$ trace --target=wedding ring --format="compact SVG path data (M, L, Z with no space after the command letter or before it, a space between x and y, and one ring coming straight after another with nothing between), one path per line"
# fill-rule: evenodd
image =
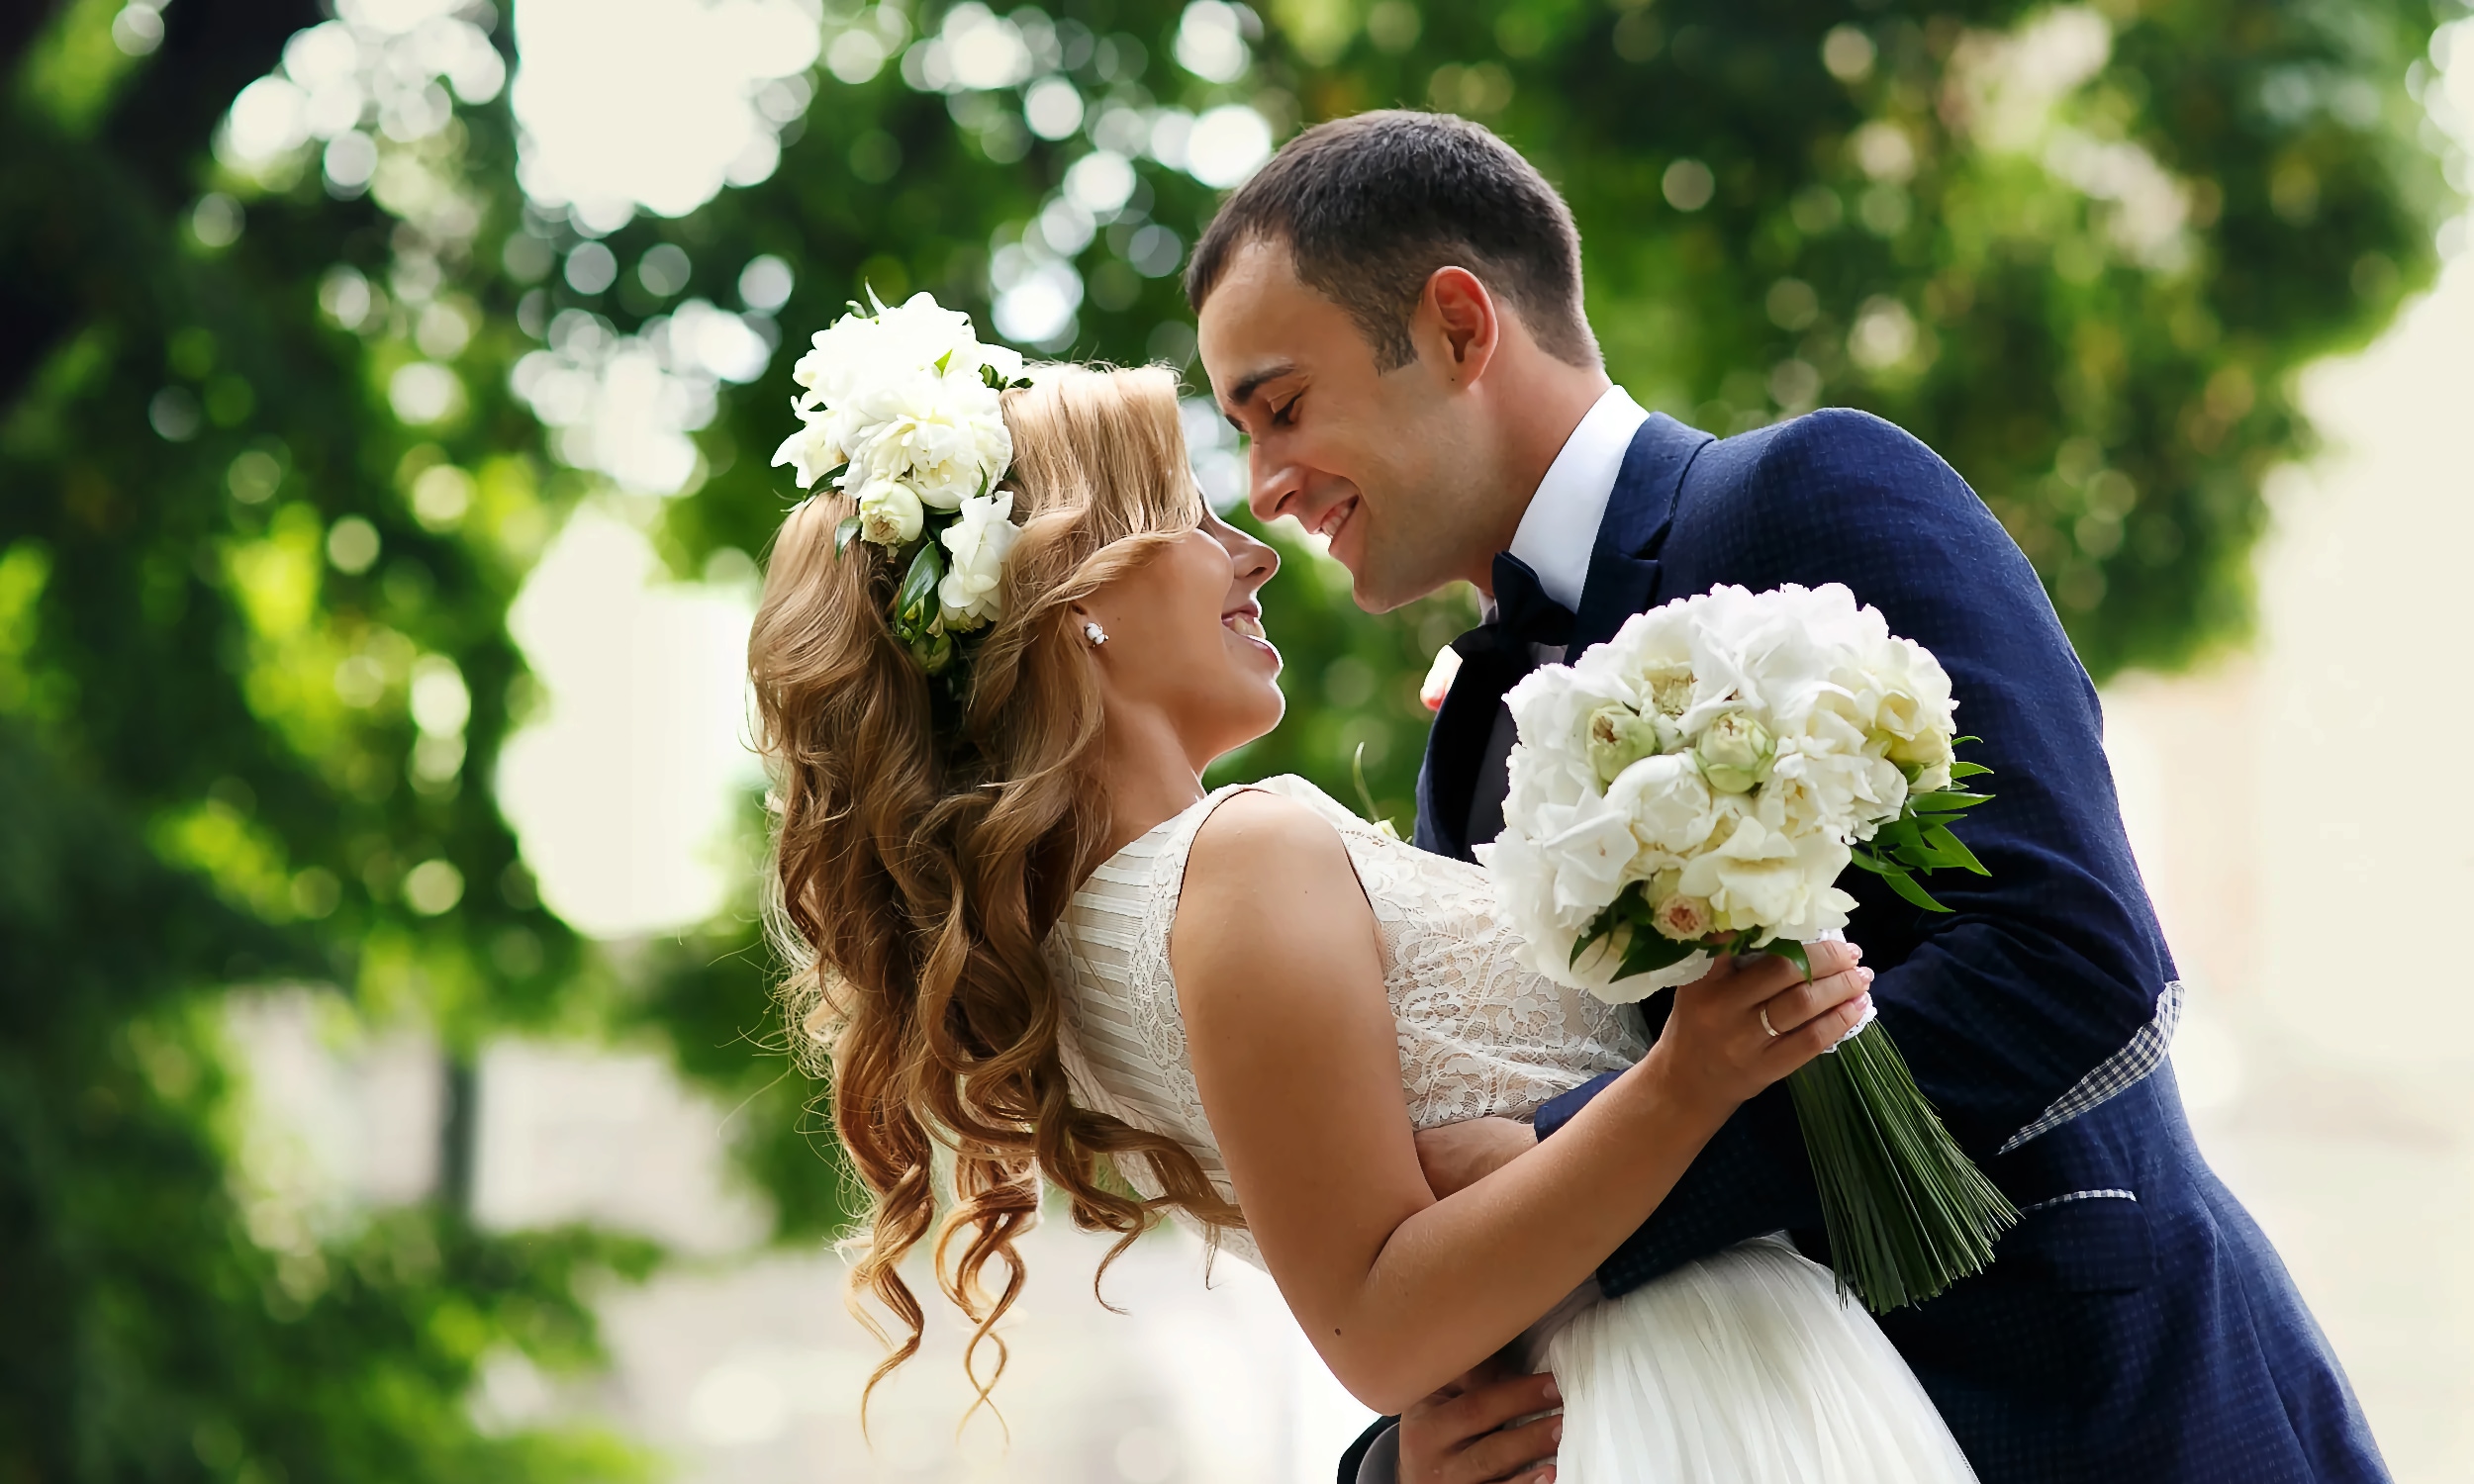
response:
M1769 1038L1775 1039L1780 1035L1771 1024L1766 1012L1766 1004L1764 1003L1758 1008L1759 1018L1762 1028Z

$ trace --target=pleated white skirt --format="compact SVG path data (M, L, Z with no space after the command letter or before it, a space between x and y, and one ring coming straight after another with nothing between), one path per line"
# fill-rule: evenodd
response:
M1763 1238L1692 1263L1619 1299L1582 1305L1545 1344L1544 1359L1563 1393L1566 1427L1558 1459L1558 1484L1973 1484L1974 1474L1917 1379L1858 1302L1838 1298L1832 1275L1777 1238Z

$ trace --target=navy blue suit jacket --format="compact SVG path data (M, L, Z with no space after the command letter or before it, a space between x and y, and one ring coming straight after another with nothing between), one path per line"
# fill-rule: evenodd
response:
M1950 915L1919 912L1858 872L1843 883L1859 898L1848 935L1864 947L1880 1016L1953 1135L2024 1212L1987 1270L1927 1304L1880 1318L1986 1482L2379 1480L2388 1477L2342 1372L2268 1243L2195 1149L2163 1054L2180 1001L2174 969L2127 842L2103 746L2098 699L2029 563L1972 490L1921 442L1859 412L1825 411L1723 441L1654 415L1632 444L1595 544L1570 652L1608 638L1631 613L1725 583L1756 590L1839 582L1939 657L1953 679L1961 731L1982 737L1961 755L1990 766L1996 802L1970 814L1961 833L1992 875L1933 878ZM1818 1198L1783 1086L1741 1108L1650 1220L1599 1270L1612 1296L1742 1240L1784 1229L1825 1257ZM1439 713L1419 782L1418 843L1466 859L1470 785L1493 721L1493 697L1474 696ZM1546 1138L1603 1085L1603 1078L1544 1107L1537 1128ZM1645 1005L1655 1033L1668 996Z

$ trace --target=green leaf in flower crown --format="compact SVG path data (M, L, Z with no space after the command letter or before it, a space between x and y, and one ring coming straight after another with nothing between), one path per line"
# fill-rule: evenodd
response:
M933 677L941 674L949 668L958 652L953 637L936 627L926 632L909 639L906 646L925 674Z
M936 589L944 574L944 567L935 541L922 541L896 595L894 608L898 626L910 631L923 631L927 622L935 613Z
M841 554L860 529L862 523L859 517L855 515L846 518L836 525L834 540L834 548L837 555Z

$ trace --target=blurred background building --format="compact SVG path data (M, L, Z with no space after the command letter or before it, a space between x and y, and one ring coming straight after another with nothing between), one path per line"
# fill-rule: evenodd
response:
M973 1418L950 1315L858 1430L857 1392L881 1350L839 1304L846 1186L774 1027L749 904L761 844L739 664L764 540L788 500L763 465L786 425L787 351L858 291L929 288L1029 351L1191 363L1176 271L1215 200L1306 122L1393 102L1469 113L1532 152L1572 198L1609 369L1646 403L1725 433L1825 405L1866 406L1915 429L1968 476L2031 555L2100 683L2132 836L2195 994L2173 1056L2203 1143L2294 1267L2402 1480L2474 1479L2474 1280L2454 1250L2474 1211L2474 1040L2459 1030L2451 905L2474 893L2474 802L2414 770L2474 722L2456 565L2474 537L2463 408L2474 381L2474 275L2463 252L2474 32L2453 0L2275 10L2213 0L1977 7L1609 5L1079 0L1047 9L840 0L56 0L0 21L13 98L0 162L0 1471L48 1477L1165 1481L1318 1479L1361 1423L1258 1275L1171 1231L1136 1244L1092 1295L1102 1246L1054 1221L1036 1235L996 1417ZM1466 594L1369 619L1312 544L1276 530L1291 558L1266 604L1289 663L1291 722L1222 772L1300 771L1339 790L1362 744L1379 805L1407 815L1426 659L1470 618ZM1199 404L1188 431L1214 499L1236 497L1240 451Z

